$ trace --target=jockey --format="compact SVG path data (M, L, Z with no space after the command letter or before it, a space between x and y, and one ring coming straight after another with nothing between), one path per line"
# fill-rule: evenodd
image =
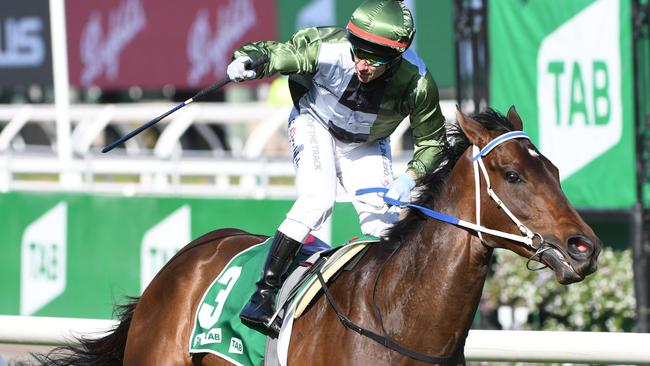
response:
M256 290L240 314L243 323L257 329L269 328L275 305L275 296L282 283L282 278L311 231L316 229L329 217L336 197L337 179L349 193L361 188L381 186L389 188L387 196L408 202L417 179L439 165L437 154L445 136L444 118L440 110L437 86L422 60L414 51L408 50L415 33L412 15L401 0L368 0L355 10L345 29L337 27L321 27L298 30L288 42L259 41L247 44L235 51L227 72L231 80L238 81L271 76L278 73L288 75L294 108L289 118L288 131L296 173L297 199L276 232ZM373 197L363 202L355 201L354 206L358 213L362 233L379 236L399 218L398 212L384 212L382 197ZM414 140L414 155L405 172L393 180L391 150L388 137L408 115ZM270 61L253 70L246 70L245 63L267 54Z

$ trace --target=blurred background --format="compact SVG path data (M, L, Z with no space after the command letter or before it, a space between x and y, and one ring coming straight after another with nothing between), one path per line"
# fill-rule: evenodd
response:
M295 30L310 26L345 25L359 0L106 0L0 1L0 284L0 314L110 319L114 304L139 294L164 263L188 241L216 228L235 227L270 236L294 202L293 171L285 129L291 102L284 77L228 85L174 114L107 154L99 152L104 146L226 76L225 71L235 48L254 40L287 40ZM597 273L583 283L567 287L555 284L549 273L527 271L524 260L498 252L474 327L494 329L540 329L649 331L650 281L649 147L650 103L649 0L405 0L414 15L417 31L413 47L423 57L439 87L443 113L452 124L456 103L468 114L491 107L503 113L514 104L536 146L559 167L565 193L606 244ZM341 192L332 217L316 235L337 245L358 234L358 221L347 192ZM412 155L412 142L406 121L391 138L395 173L400 173Z

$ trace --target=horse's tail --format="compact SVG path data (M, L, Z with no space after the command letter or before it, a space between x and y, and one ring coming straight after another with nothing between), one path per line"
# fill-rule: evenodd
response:
M52 351L45 355L41 354L32 354L39 364L46 366L61 366L65 365L86 366L122 366L128 331L138 298L134 297L129 297L128 303L118 306L116 310L119 320L119 324L108 334L102 338L92 339L82 337L76 338L78 344L71 344L53 349Z

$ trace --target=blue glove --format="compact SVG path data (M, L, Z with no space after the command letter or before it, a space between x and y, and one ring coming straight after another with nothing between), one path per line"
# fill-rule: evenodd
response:
M415 182L409 173L404 173L392 182L387 188L389 189L384 196L394 199L406 202L409 202L411 199L411 191L415 186Z
M255 70L248 70L246 67L246 62L251 62L251 59L247 56L241 56L236 59L229 64L227 68L227 75L231 80L236 82L253 79L257 76Z

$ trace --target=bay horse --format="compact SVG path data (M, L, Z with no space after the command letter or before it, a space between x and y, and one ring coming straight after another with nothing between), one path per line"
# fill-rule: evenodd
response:
M444 364L465 364L462 348L477 308L494 249L499 248L511 251L549 267L559 283L568 284L580 281L595 271L602 243L569 202L561 190L557 168L535 148L528 138L503 139L490 150L484 148L500 136L522 129L522 121L512 106L505 117L490 109L471 118L457 111L458 126L450 126L442 153L444 161L440 168L419 181L420 192L415 204L491 229L480 234L474 229L433 219L410 207L405 217L395 224L380 243L371 246L352 270L341 274L329 287L329 294L340 312L352 322L418 354L445 357ZM140 296L121 308L120 323L111 333L100 339L82 339L80 347L67 347L65 359L60 352L40 357L40 363L58 365L223 365L229 362L211 354L188 354L188 340L192 330L194 313L206 288L234 255L267 238L234 229L223 229L211 232L191 242L166 264ZM328 298L320 296L294 324L288 357L288 365L409 365L423 362L389 348L342 325ZM484 194L476 194L480 189L501 195L503 201ZM476 183L475 177L482 169L485 175ZM480 169L475 165L477 152L480 157Z

